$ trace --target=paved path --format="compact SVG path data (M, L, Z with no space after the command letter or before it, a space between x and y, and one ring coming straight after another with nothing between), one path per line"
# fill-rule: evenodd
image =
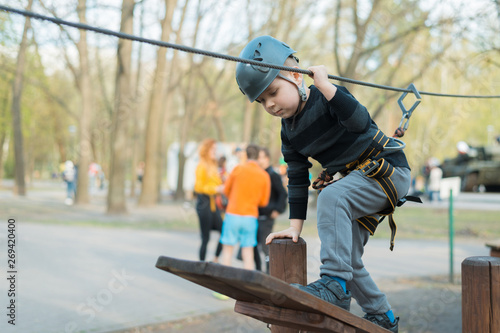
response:
M99 228L21 224L18 228L18 280L17 317L15 329L9 331L26 333L63 332L101 332L159 322L168 321L230 308L233 302L222 302L212 297L210 291L154 267L159 254L194 260L199 236L193 233L145 231ZM1 302L5 310L7 283L0 284ZM5 333L6 319L0 325L0 331ZM0 235L5 240L5 232Z
M63 206L64 191L56 192L50 190L38 189L30 192L27 198L16 198L8 191L0 191L0 257L0 303L1 313L0 332L39 333L70 332L104 332L175 320L233 308L234 301L220 301L212 297L211 291L155 268L156 259L162 255L192 260L196 260L200 236L195 232L139 230L123 228L89 227L74 225L72 220L84 215L89 219L95 219L105 224L115 219L103 215L102 196L83 208ZM391 253L388 248L388 240L371 239L366 249L365 263L376 281L384 281L398 277L412 276L447 275L449 271L449 249L446 241L405 240L397 239L395 251ZM16 326L7 325L6 308L8 303L6 274L7 268L6 247L7 232L6 221L12 217L17 219L17 271ZM465 257L489 254L481 241L456 244L454 253L455 273L460 274L460 264ZM304 238L308 244L308 264L309 280L317 279L319 244L318 238ZM159 218L169 213L163 209L135 209L133 214L123 218L132 223L140 223L142 217ZM32 223L52 220L69 222L65 224ZM215 236L209 247L209 253L213 253ZM192 214L190 208L186 207L181 213Z
M4 316L0 331L15 332L32 333L67 332L102 332L166 321L232 308L233 301L223 302L212 297L210 291L154 267L158 255L164 255L195 260L199 241L197 233L181 232L163 232L84 227L40 225L25 223L18 226L19 252L18 276L17 325L13 331L7 324ZM398 241L395 253L389 254L387 241L373 239L367 247L366 262L376 280L405 276L444 275L448 273L448 248L446 242L428 241ZM487 255L487 250L480 244L458 244L455 253L455 261L458 273L462 259L474 255ZM315 238L308 241L310 280L317 277L317 269L314 259L318 242ZM6 282L0 284L1 301L5 310ZM6 240L5 232L1 231L1 239Z

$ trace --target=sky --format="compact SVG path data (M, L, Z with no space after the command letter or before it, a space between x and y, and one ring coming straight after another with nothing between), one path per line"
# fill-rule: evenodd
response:
M242 15L242 11L246 11L246 0L202 0L204 10L210 8L207 18L202 21L201 35L198 39L201 43L196 47L218 52L223 52L229 42L244 43L246 39L246 15ZM31 20L42 55L42 60L47 68L62 69L64 62L59 61L61 54L59 41L51 36L59 36L60 30L58 26L47 21ZM119 30L121 0L88 0L88 9L87 19L89 25L100 27L115 31ZM422 0L423 9L432 9L431 17L435 18L441 15L449 15L454 12L463 15L479 15L487 3L494 9L492 0L478 0L474 1L460 0ZM164 13L163 4L164 0L142 0L145 7L143 19L144 27L143 37L158 40L161 34L159 22ZM117 38L89 32L89 47L98 46L103 56L112 59L116 56L116 48ZM78 22L78 18L74 9L78 0L44 0L46 6L56 8L60 18L69 21ZM28 0L0 0L0 5L22 9L26 6ZM156 54L156 47L147 46L142 49L144 62L154 61ZM20 39L25 19L20 15L11 14L17 34ZM359 0L359 13L361 20L364 13L369 11L370 0ZM32 11L43 15L52 16L40 6L39 2L35 0ZM141 6L136 11L134 34L139 34ZM190 36L189 31L193 31L194 25L193 20L188 20L188 24L184 29L186 36ZM66 28L73 39L78 40L78 30L73 28ZM223 32L213 39L214 27L220 23ZM191 1L190 15L194 18L197 1ZM254 19L253 25L257 26L264 22L259 22L260 15L253 15ZM77 57L76 49L69 48L70 57ZM471 24L469 27L472 31L484 29L480 26L475 26ZM176 12L174 17L178 21L181 12ZM189 38L184 38L184 42L191 46ZM322 0L317 5L321 11L321 3L328 0ZM138 43L133 43L134 49L138 50ZM311 22L318 24L322 21L318 19ZM17 49L17 44L13 43L12 50ZM496 13L492 10L491 15Z

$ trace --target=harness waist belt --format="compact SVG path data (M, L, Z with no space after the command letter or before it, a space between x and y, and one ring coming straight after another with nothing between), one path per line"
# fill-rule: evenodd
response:
M391 140L379 129L371 143L367 149L354 161L347 164L345 169L341 170L340 173L345 176L354 170L359 170L365 175L378 183L386 195L390 204L389 206L376 214L382 216L380 219L371 215L367 215L356 220L362 225L373 235L377 227L383 220L385 216L389 216L389 223L391 230L390 250L392 251L394 247L394 241L397 229L393 216L394 211L396 207L401 205L408 200L421 202L418 197L416 201L414 197L405 197L398 201L398 195L394 184L390 178L394 172L394 167L383 158L376 160L375 159L389 142ZM325 168L311 186L319 191L336 181Z

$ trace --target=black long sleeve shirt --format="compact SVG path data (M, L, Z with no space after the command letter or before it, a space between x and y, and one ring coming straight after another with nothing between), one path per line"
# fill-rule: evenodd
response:
M288 165L288 193L290 209L290 219L306 219L307 212L308 190L310 184L309 177L309 169L312 165L308 159L312 158L317 161L332 175L341 170L345 169L346 165L356 160L370 144L373 138L379 129L364 106L359 103L349 92L345 87L339 86L335 96L328 102L324 96L315 86L311 86L309 97L302 111L292 118L282 119L281 128L282 151L285 161ZM402 151L382 151L376 158L384 158L395 167L409 167L406 157ZM394 146L392 137L389 146Z

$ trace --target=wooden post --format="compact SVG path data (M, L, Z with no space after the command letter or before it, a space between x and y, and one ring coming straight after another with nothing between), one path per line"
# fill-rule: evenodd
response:
M297 243L293 242L292 239L274 239L269 246L269 274L288 283L298 283L303 285L307 284L307 256L306 243L300 236ZM276 333L297 333L300 331L296 329L272 325L271 328L271 332Z
M469 257L462 262L462 333L469 333L480 332L485 333L495 333L500 332L500 258L484 256L478 257Z

